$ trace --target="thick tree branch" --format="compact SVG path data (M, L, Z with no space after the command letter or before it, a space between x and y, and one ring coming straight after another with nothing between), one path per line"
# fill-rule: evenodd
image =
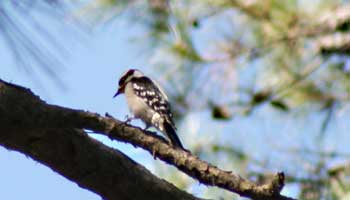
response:
M176 200L180 199L193 200L198 200L191 195L178 189L173 185L156 177L141 165L136 163L119 151L112 149L97 141L91 138L81 130L68 128L66 129L34 129L26 131L19 128L13 128L9 129L0 129L0 144L7 148L21 152L37 161L42 163L63 176L76 183L81 187L99 194L103 199L110 200L131 199L129 200L145 199L149 200L160 199L164 200L169 199Z
M113 139L126 142L142 148L146 150L156 157L176 167L180 170L204 184L215 186L234 192L242 196L249 197L253 199L286 200L291 198L279 195L284 185L284 178L283 173L277 174L271 182L262 185L258 185L231 172L224 171L201 160L189 153L181 150L172 148L162 139L153 135L152 132L145 132L138 128L127 125L122 122L109 117L103 117L97 114L50 105L42 101L28 90L17 86L0 81L0 121L1 125L0 130L5 130L15 126L17 130L45 130L59 130L67 135L72 134L80 135L71 130L82 129L89 129L108 136ZM0 143L11 148L10 146L3 142L7 139L0 137ZM108 173L113 173L113 168L108 168ZM87 151L98 146L85 148ZM24 153L31 155L30 152L23 150ZM82 184L78 179L74 179L77 183ZM65 177L70 177L66 174L62 173ZM70 133L63 131L69 129ZM54 166L48 165L58 171ZM88 187L92 190L95 191L93 187ZM12 133L18 131L9 131ZM189 199L194 197L187 197Z
M119 151L111 148L88 136L83 130L71 127L68 122L66 126L62 118L52 118L52 113L45 104L36 97L27 91L13 85L9 85L0 81L0 145L12 150L18 151L49 167L53 170L82 187L98 194L104 199L109 200L153 200L157 199L164 200L173 199L197 200L200 199L180 190L173 185L155 176L142 166L135 162ZM60 123L60 127L56 126Z

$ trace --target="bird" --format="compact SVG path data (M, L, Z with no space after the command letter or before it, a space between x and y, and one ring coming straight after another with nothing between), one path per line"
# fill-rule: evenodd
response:
M119 86L117 91L113 97L116 97L121 94L125 94L127 103L130 111L133 115L133 117L128 119L127 121L134 119L140 119L146 124L145 130L151 127L154 127L168 137L172 146L179 149L185 150L176 132L176 128L175 124L173 120L173 115L171 111L170 104L167 96L163 90L157 82L146 76L138 69L130 69L123 74L119 80Z

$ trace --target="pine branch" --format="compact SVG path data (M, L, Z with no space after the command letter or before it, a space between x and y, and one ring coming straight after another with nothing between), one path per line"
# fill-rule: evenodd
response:
M284 185L284 173L278 173L270 182L260 185L247 180L232 172L222 170L200 159L188 152L172 148L161 138L156 136L151 132L141 130L110 117L103 117L94 113L66 108L47 104L29 90L0 80L0 144L8 148L20 151L45 164L76 183L99 194L104 198L109 199L121 198L115 193L116 187L128 187L132 188L137 187L140 191L144 186L148 191L150 184L147 180L164 186L156 189L171 193L180 193L188 199L196 199L191 196L174 188L170 184L155 178L146 170L129 159L118 151L114 151L84 134L81 129L88 129L101 134L106 135L112 139L125 142L144 149L154 156L173 166L202 183L207 185L216 186L252 199L267 200L292 200L279 194ZM141 178L144 182L139 182L139 177L131 172L125 174L118 172L118 164L127 168L132 164L135 170L144 173ZM59 138L58 144L68 143L60 148L52 148L52 155L61 155L62 161L48 153L51 147L47 144L54 141ZM135 180L136 187L131 181L123 182L119 175L130 176L128 180ZM93 166L88 170L83 167L88 167L86 161L91 161ZM145 199L144 195L142 198L130 198L133 199ZM101 182L107 182L108 184L97 184ZM69 150L62 150L65 146ZM143 177L150 177L151 181ZM92 159L88 156L97 156ZM96 166L95 159L99 161ZM103 165L103 170L98 168ZM170 187L173 191L167 191ZM98 182L93 181L98 178ZM94 154L90 152L99 152ZM98 177L103 173L102 177Z

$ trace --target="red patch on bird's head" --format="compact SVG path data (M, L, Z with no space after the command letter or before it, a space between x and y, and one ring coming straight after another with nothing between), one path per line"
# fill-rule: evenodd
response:
M129 70L123 74L119 81L119 87L120 87L126 84L126 82L130 80L130 77L134 74L135 70L136 69L131 69Z
M115 97L119 95L120 94L124 93L125 88L126 84L130 81L134 74L137 70L133 69L131 69L129 70L123 74L119 80L118 84L119 86L118 90L114 96L112 97Z

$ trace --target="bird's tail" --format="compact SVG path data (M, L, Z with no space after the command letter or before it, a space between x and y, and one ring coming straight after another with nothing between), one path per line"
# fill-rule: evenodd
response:
M169 138L172 145L174 146L182 149L185 150L178 136L177 135L176 131L175 130L174 126L167 122L164 122L164 126L165 132L168 137Z

